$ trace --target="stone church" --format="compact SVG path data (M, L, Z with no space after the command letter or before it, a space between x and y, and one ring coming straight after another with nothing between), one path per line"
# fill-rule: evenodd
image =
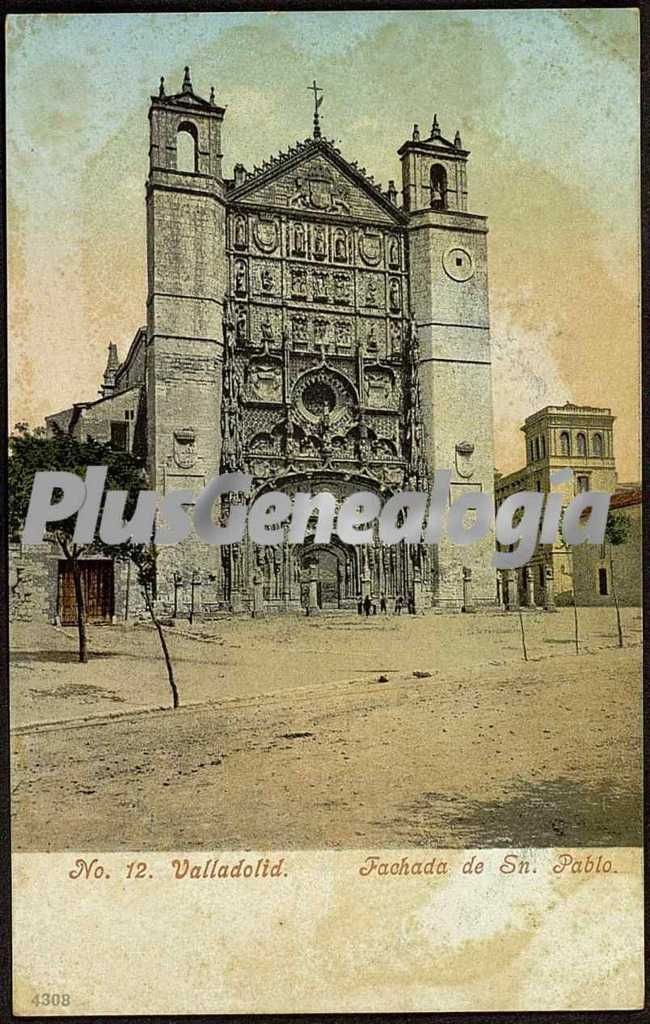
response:
M468 212L467 152L457 130L452 142L443 135L436 116L428 134L415 127L400 149L402 190L391 180L385 190L320 133L320 91L314 82L313 134L251 170L236 162L232 179L222 174L222 106L195 93L187 67L180 93L167 94L163 80L150 105L149 172L146 189L148 274L147 319L121 363L112 344L98 401L82 402L47 419L49 424L144 454L152 488L161 493L182 487L198 492L217 473L241 468L253 474L255 495L266 489L332 492L338 500L357 490L375 491L385 500L394 490L428 488L436 468L452 470L450 502L467 490L494 491L494 467L485 217ZM186 609L189 595L203 614L222 611L271 612L304 608L307 583L315 583L320 608L355 607L358 595L414 598L417 608L461 608L471 585L473 603L491 605L497 597L490 536L464 549L450 544L348 547L339 542L261 548L247 543L219 550L193 540L160 551L157 595L166 608ZM115 592L94 617L117 614L125 598ZM112 575L114 567L89 560L89 573Z

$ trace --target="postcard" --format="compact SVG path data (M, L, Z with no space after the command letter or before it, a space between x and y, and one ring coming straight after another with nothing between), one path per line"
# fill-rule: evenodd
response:
M633 8L139 12L13 13L6 20L9 426L9 565L13 1005L16 1016L181 1014L631 1010L643 1007L642 504L640 433L639 12Z

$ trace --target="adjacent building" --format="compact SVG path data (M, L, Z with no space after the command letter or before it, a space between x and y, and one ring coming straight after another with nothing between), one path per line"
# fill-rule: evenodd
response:
M624 517L627 522L627 539L616 546L606 542L601 545L581 545L573 550L574 587L578 604L588 606L613 605L616 598L620 606L642 606L643 533L642 526L642 491L638 484L621 486L612 499L610 507L612 515Z
M611 508L623 508L631 493L637 497L633 515L638 519L629 543L616 550L615 560L626 567L625 603L641 604L641 532L640 519L641 501L639 485L618 485L614 458L613 427L615 420L610 409L566 403L562 406L547 406L527 418L521 429L524 436L526 461L523 468L505 476L497 474L495 481L495 499L497 509L509 495L524 490L562 493L564 508L582 491L603 491L613 495ZM539 606L544 606L547 586L552 588L553 601L559 605L572 603L575 595L578 604L597 604L611 602L611 575L608 546L583 545L568 549L559 534L554 545L539 545L528 566L518 570L518 598L524 605L532 600ZM553 474L558 470L570 470L568 482L554 483Z

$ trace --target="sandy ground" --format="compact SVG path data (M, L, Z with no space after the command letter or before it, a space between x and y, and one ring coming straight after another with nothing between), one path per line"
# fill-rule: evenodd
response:
M183 706L172 712L157 637L146 627L107 627L91 630L91 663L75 663L75 630L21 624L12 630L13 840L15 850L108 849L235 849L439 846L637 845L640 841L641 619L638 609L623 609L626 649L617 648L612 609L580 609L581 657L573 648L573 611L567 608L554 615L528 614L525 618L529 662L522 661L518 617L510 615L379 617L361 620L355 615L228 621L167 630Z

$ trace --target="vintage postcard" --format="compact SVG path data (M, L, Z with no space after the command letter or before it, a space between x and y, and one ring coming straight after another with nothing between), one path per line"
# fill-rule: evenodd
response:
M9 560L13 1006L16 1016L438 1011L633 1010L643 1007L642 506L640 434L639 13L635 8L146 12L14 13L6 21L9 387Z

